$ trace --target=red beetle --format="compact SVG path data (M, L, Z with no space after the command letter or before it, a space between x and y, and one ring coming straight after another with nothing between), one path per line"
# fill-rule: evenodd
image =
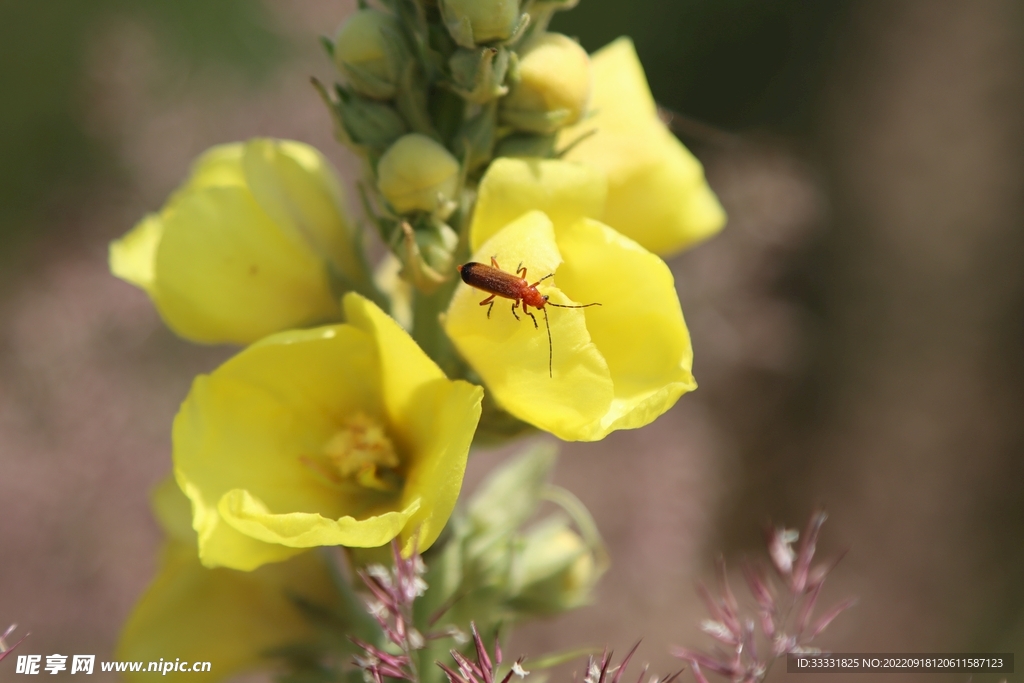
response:
M513 300L512 315L519 320L516 310L521 304L523 312L532 319L535 328L539 328L535 317L528 307L543 310L549 343L549 377L553 376L553 359L551 332L546 309L547 305L564 308L583 308L602 305L598 302L582 305L563 305L549 302L549 297L540 293L536 288L539 283L553 276L549 274L529 285L526 277L527 269L520 264L516 271L516 276L502 270L493 255L490 266L473 261L457 267L465 284L490 294L479 305L489 305L487 313L489 319L495 298L500 297Z

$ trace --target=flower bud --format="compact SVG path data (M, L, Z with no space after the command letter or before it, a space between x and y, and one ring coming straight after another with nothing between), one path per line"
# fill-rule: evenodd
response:
M459 162L442 145L427 136L417 133L412 133L399 138L382 156L377 167L378 189L393 209L400 215L416 211L441 212L454 200L459 184Z
M544 33L531 40L519 54L518 79L511 82L509 94L501 100L501 121L523 131L545 134L556 132L559 128L579 121L587 109L591 92L592 81L589 57L580 45L566 36L555 33Z
M480 44L511 39L520 29L522 22L519 0L441 0L440 6L444 22L453 39L460 45L467 48L473 48Z
M553 614L582 606L590 602L592 589L605 569L600 554L588 546L579 535L566 526L564 521L556 517L546 520L527 534L518 566L520 586L512 604L523 612L533 615Z
M361 9L339 28L334 44L333 56L336 67L345 76L353 90L365 96L376 99L388 99L394 97L399 73L405 50L401 42L401 28L398 19L391 15L375 9Z
M357 145L362 145L382 151L386 149L397 139L406 133L408 129L403 119L394 108L387 104L372 101L338 88L339 98L336 106L341 123L348 138Z

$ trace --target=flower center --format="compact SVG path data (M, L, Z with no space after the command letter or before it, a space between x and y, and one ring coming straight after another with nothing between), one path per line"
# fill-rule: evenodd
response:
M394 492L401 489L402 479L396 470L400 465L400 460L393 444L382 424L360 411L353 414L343 422L339 430L326 441L322 450L336 474L332 479L337 480L354 482L362 487L384 492Z

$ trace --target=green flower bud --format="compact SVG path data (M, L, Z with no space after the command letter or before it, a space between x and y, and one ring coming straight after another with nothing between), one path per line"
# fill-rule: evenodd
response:
M337 90L339 98L335 105L340 123L347 139L357 146L364 146L382 152L409 130L405 122L395 109L389 105L360 97L339 87Z
M394 97L401 66L405 55L405 49L402 43L400 22L396 17L376 9L362 9L350 17L339 29L335 39L333 54L335 66L345 76L353 90L367 97L378 99L388 99Z
M590 61L586 52L579 44L562 34L544 33L531 40L519 54L518 79L511 83L509 94L501 100L500 115L502 122L521 130L543 134L553 133L562 127L579 121L586 112L590 97L592 84Z
M449 61L455 91L466 100L479 104L484 104L507 94L508 90L504 83L509 64L509 51L503 47L488 47L475 50L459 49L452 56Z
M458 189L460 167L458 161L440 144L427 136L417 133L410 133L398 139L382 156L377 167L378 189L396 213L403 214L419 211L434 213L443 213L451 207Z
M444 22L453 39L460 45L467 48L473 48L480 44L498 41L506 41L513 37L523 26L519 0L440 0L440 6Z
M591 591L604 570L602 557L586 544L580 536L569 528L563 519L549 518L527 535L523 549L517 563L517 579L520 586L511 602L516 609L529 615L549 615L579 607L590 602Z

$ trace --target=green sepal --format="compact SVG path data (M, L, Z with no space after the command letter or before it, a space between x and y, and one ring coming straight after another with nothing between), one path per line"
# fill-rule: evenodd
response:
M557 134L550 134L513 133L503 138L497 145L494 151L494 157L533 158L552 158L556 156L556 150Z
M420 65L415 60L408 60L399 76L395 99L396 107L414 131L428 136L440 141L440 137L431 119L428 107L427 91L428 85Z
M396 140L409 131L406 123L397 111L390 105L366 99L340 86L335 86L338 97L336 107L349 138L356 144L370 147L382 153Z
M325 51L328 57L333 60L334 54L334 43L332 39L327 36L322 35L318 37L321 45Z
M478 104L485 104L508 93L508 87L504 85L510 62L510 51L503 46L474 49L460 49L451 56L448 61L452 79L451 88L466 100Z
M497 116L496 103L492 103L488 106L483 108L474 116L465 121L454 136L452 145L454 154L462 160L468 174L489 163L494 156L495 144L497 132Z

